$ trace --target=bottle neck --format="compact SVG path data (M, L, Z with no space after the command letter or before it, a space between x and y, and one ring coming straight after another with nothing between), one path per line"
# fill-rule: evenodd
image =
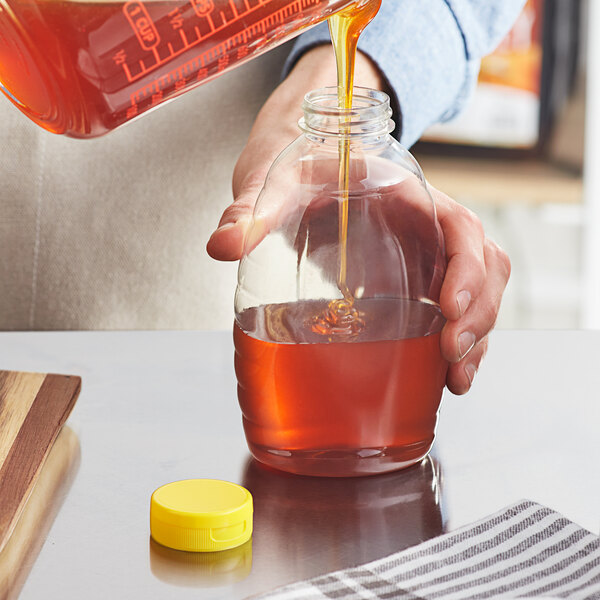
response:
M338 102L338 90L334 86L311 91L306 95L302 106L304 113L298 124L307 135L319 138L333 138L360 141L369 141L387 136L394 128L394 123L390 118L392 114L389 97L384 92L358 87L354 89L353 104L351 109L340 108Z

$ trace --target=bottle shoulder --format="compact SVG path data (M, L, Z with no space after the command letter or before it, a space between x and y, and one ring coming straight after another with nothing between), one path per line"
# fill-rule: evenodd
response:
M376 138L346 138L342 136L319 136L303 133L282 152L273 165L268 178L285 179L291 185L323 185L332 184L338 180L341 156L345 156L346 152L340 152L340 146L347 144L347 156L349 172L352 178L361 180L365 189L388 187L410 180L425 187L425 178L417 162L407 149L388 133Z

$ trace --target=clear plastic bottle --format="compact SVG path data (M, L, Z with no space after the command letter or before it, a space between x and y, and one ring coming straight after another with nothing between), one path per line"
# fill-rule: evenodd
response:
M351 4L367 0L0 0L0 89L24 114L49 131L79 138L99 136L192 88L215 77L294 36Z
M440 332L445 322L438 303L446 265L443 238L436 216L435 206L417 162L389 133L393 127L388 97L380 92L356 88L352 110L338 109L337 89L318 90L307 95L300 126L304 133L279 156L271 169L257 203L240 265L235 302L235 360L239 398L249 449L258 460L276 468L300 474L328 476L364 475L404 468L421 460L431 449L447 367L440 350ZM346 159L347 178L339 176Z

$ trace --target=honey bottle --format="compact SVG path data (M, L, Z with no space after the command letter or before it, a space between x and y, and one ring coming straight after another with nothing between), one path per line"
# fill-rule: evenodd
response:
M446 265L444 243L433 200L419 166L412 156L390 134L393 128L389 98L382 92L355 87L352 107L340 107L336 87L311 92L305 98L300 126L303 134L275 160L257 202L240 263L235 301L234 341L238 394L248 446L256 459L275 468L304 475L335 476L369 475L408 467L425 457L432 445L447 368L440 349L440 332L445 322L438 303Z

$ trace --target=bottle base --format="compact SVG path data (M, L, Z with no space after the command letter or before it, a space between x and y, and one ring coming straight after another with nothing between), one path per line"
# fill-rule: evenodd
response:
M270 448L248 443L250 451L256 460L273 468L299 475L323 477L353 477L374 475L407 468L419 462L427 456L433 444L433 439L399 447L383 447L328 449L294 450Z

